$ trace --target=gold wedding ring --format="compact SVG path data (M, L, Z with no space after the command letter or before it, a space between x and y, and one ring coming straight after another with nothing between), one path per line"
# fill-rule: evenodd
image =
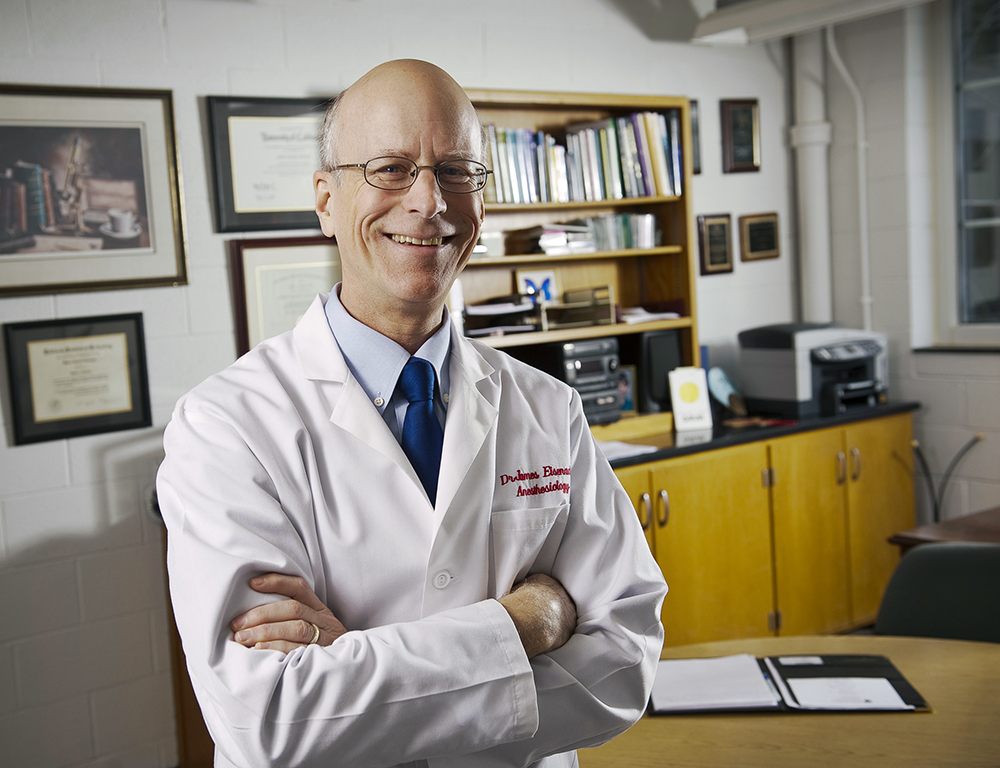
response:
M317 643L320 636L320 630L318 626L314 623L309 622L314 627L314 632L313 636L307 645L311 645Z

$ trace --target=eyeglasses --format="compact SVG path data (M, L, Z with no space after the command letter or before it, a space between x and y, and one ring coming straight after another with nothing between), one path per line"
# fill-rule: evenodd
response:
M351 169L363 169L365 181L372 186L385 190L403 190L413 185L420 170L425 169L432 170L441 189L450 192L467 194L481 190L486 184L488 175L492 173L486 166L478 162L469 160L458 160L448 161L435 166L419 166L409 159L398 157L379 157L363 163L336 165L332 170Z

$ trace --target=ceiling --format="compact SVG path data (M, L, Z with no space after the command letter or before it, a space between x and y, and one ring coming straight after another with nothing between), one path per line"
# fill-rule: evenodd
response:
M603 0L631 20L649 39L667 41L745 45L777 39L922 3L929 0Z

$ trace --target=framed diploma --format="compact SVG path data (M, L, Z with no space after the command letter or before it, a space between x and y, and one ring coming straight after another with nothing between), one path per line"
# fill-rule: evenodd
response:
M178 173L172 97L171 91L12 85L0 85L0 296L172 285L187 283L181 196Z
M761 163L760 152L759 107L757 99L720 101L723 148L723 173L759 171Z
M309 98L239 98L208 96L207 105L213 149L217 227L219 232L318 228L311 175L320 167L318 138L329 99Z
M293 328L318 293L327 292L342 278L339 252L335 240L320 236L294 238L235 240L230 243L233 266L238 351L241 355L261 341Z
M700 275L707 275L733 272L733 260L731 226L731 214L697 215L700 264Z
M5 328L15 445L151 426L151 414L141 313L110 316L99 316L9 324Z

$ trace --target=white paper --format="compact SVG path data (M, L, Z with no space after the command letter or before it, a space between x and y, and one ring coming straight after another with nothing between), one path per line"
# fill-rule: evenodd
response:
M820 665L824 663L820 656L783 656L778 658L779 662L784 666Z
M886 678L792 678L787 681L795 697L803 709L889 710L906 710L914 708L905 703L896 690Z
M743 709L776 708L781 698L768 682L754 656L746 654L706 659L660 660L652 688L651 700L655 711L693 711L719 709Z
M597 440L598 445L609 462L616 459L625 458L654 452L658 450L656 446L641 445L637 445L619 441L605 441Z

